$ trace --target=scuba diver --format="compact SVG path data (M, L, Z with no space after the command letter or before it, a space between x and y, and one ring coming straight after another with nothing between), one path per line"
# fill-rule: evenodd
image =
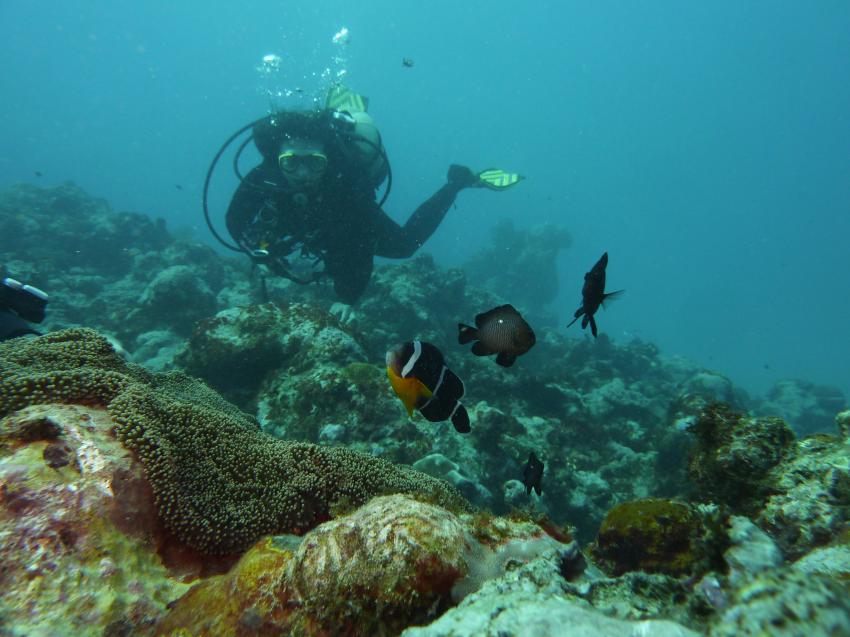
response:
M273 273L303 284L331 278L337 298L351 305L361 296L371 277L374 257L405 258L412 256L436 230L461 189L484 186L499 191L520 182L521 176L492 168L478 173L457 164L448 169L447 183L416 209L403 227L396 223L382 209L391 188L392 174L379 132L367 111L368 99L337 85L330 92L323 110L277 112L251 123L233 135L220 150L208 172L204 195L204 211L213 234L227 247L247 253L256 264ZM226 216L227 229L237 245L233 246L222 240L211 226L205 200L210 178L220 156L235 138L250 128L253 135L243 142L234 159L234 169L241 182L233 195ZM238 169L239 155L252 138L263 159L243 178ZM386 179L388 187L380 201L376 201L376 191Z
M0 280L0 341L6 340L25 335L40 335L40 333L31 327L30 323L40 323L44 320L46 307L48 300L48 295L39 289L22 283L9 277Z

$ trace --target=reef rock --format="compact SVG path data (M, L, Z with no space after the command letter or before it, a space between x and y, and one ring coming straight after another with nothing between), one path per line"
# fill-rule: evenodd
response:
M709 632L710 637L796 637L802 635L850 635L850 597L846 588L838 583L820 576L780 569L764 572L738 590L733 604L711 628Z
M478 589L487 580L502 575L507 564L523 563L551 549L566 548L535 525L496 518L453 514L445 509L400 495L375 498L356 511L321 525L304 536L296 547L288 548L284 537L263 540L243 557L239 564L227 575L206 580L187 593L159 626L157 634L239 634L247 625L266 634L327 635L396 635L406 626L431 620L456 600Z
M583 599L578 589L588 590L588 582L572 586L564 576L576 556L567 549L551 552L490 582L428 626L409 628L402 633L402 637L494 637L509 636L548 637L556 635L575 637L618 637L633 635L642 635L652 637L697 637L698 633L672 621L648 618L636 620L627 620L614 617L595 608L594 604ZM628 594L623 592L622 603L627 604Z
M312 304L292 303L284 306L268 303L224 310L206 320L200 322L183 350L176 357L177 364L187 372L203 379L231 400L244 407L255 406L259 395L264 393L264 382L280 370L285 378L299 377L315 370L316 366L335 367L364 359L365 355L360 345L330 314ZM264 410L266 418L276 420L279 412L267 404Z
M0 420L0 589L0 631L5 635L57 635L148 634L170 602L186 591L187 587L165 564L156 550L164 536L157 518L153 496L141 466L110 432L114 424L104 408L54 404L30 406Z
M713 405L706 409L691 429L696 435L696 446L692 453L690 464L691 477L699 488L701 498L725 504L735 512L745 514L770 535L787 559L796 559L812 549L829 543L847 527L850 504L850 439L822 434L796 440L790 428L777 418L754 418L742 416L721 405ZM844 420L840 417L835 420L840 430Z
M766 396L765 401L758 405L757 412L765 414L778 415L791 424L798 436L803 436L815 433L832 431L834 415L848 406L847 399L841 390L835 387L820 385L799 379L784 379L775 383Z
M729 581L732 586L737 587L749 580L755 575L762 572L781 565L783 561L783 557L775 542L763 531L747 518L740 516L731 516L729 522L729 540L732 545L724 554L724 559L729 569Z
M734 512L751 516L762 507L771 490L770 471L795 450L795 437L793 431L780 419L771 417L755 418L743 416L722 403L713 403L704 409L689 430L696 437L696 443L692 451L688 468L690 477L697 487L702 498L728 505Z
M763 509L755 519L758 524L769 532L789 559L795 559L814 548L831 542L840 533L847 528L850 520L850 440L821 435L808 437L798 442L794 456L773 471L770 482L773 493L766 501Z

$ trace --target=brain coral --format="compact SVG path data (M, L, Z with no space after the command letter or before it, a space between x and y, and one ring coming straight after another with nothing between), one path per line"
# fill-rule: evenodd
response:
M376 495L391 493L418 494L443 506L466 509L469 505L448 484L424 474L342 448L330 448L278 440L260 432L255 420L239 411L199 381L179 373L154 374L123 362L107 341L93 330L76 328L29 340L17 339L0 345L0 416L29 405L45 403L93 404L106 406L116 425L116 437L139 457L154 492L160 517L176 536L191 547L208 554L222 554L242 550L267 533L302 533L330 517L330 509L337 505L359 505Z

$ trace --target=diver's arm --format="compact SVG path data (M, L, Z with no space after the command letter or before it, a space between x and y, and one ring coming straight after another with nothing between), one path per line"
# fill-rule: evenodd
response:
M271 214L269 208L273 201L277 185L275 180L279 172L266 162L251 170L236 190L232 198L226 214L226 226L231 236L239 246L249 251L259 248L261 243L270 239L266 235L269 229L267 224L262 223L263 213Z
M402 228L382 210L378 209L376 225L376 256L391 258L406 258L412 256L436 230L454 201L457 195L467 184L450 181L416 209Z

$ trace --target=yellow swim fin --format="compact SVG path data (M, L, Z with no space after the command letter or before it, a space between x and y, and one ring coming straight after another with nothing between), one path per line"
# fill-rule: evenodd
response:
M507 189L518 183L526 177L516 173L512 173L496 168L490 168L482 171L478 174L479 185L485 187L498 191Z

